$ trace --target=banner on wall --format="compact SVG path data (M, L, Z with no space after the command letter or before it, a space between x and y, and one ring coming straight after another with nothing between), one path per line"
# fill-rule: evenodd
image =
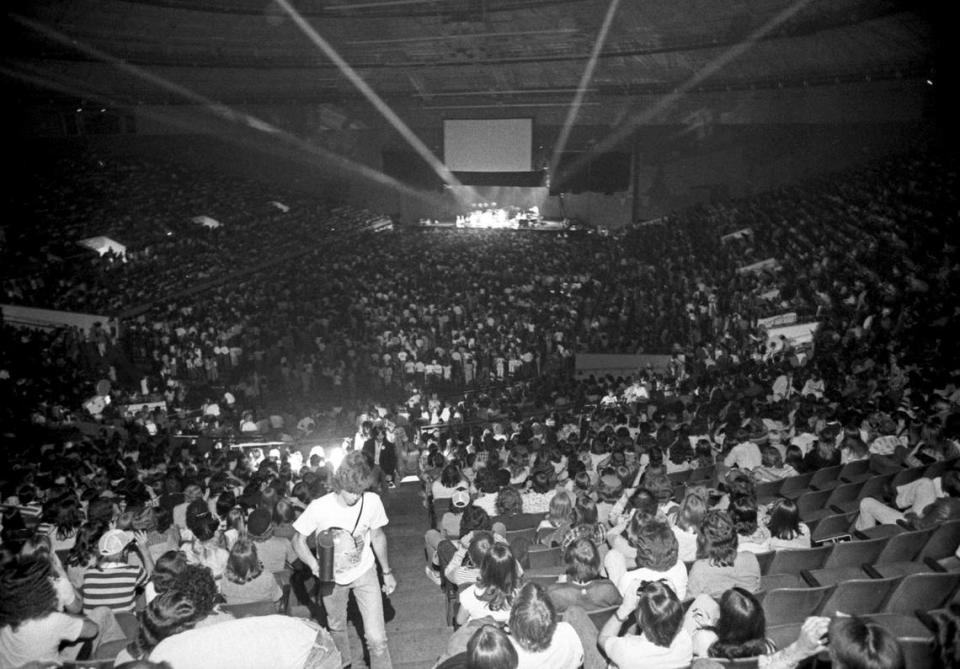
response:
M3 320L7 324L15 326L45 329L51 329L59 327L76 327L88 333L98 324L107 329L116 332L118 325L116 321L107 316L27 307L16 305L0 304Z

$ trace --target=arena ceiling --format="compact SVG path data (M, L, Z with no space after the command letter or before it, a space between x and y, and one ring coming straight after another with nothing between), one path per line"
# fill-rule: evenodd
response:
M190 104L200 99L227 105L311 103L325 105L332 115L351 120L377 116L356 82L335 60L342 59L374 93L402 116L421 110L461 116L534 115L545 109L566 110L579 89L584 107L625 109L633 95L664 95L685 86L702 92L801 86L827 86L845 82L929 78L935 65L935 21L904 0L89 0L32 0L9 3L3 39L5 87L24 104L66 96L116 105ZM593 54L597 55L590 76L584 76Z

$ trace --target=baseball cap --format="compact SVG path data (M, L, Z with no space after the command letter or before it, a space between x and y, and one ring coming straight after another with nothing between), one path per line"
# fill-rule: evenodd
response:
M99 540L98 545L98 550L99 554L104 556L117 554L122 552L135 538L133 533L122 530L113 529L104 533Z
M468 491L464 489L458 489L452 496L451 500L454 507L459 508L463 508L469 505L471 500Z

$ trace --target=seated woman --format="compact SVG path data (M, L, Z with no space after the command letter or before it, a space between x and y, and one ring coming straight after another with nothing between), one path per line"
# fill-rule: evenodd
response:
M437 664L435 669L517 669L519 660L516 648L507 633L495 625L483 625L475 631L467 642L466 651L456 654Z
M690 568L686 594L691 598L704 593L718 598L727 590L733 587L741 587L750 592L757 593L760 589L760 567L755 554L747 551L737 551L738 539L734 523L726 512L718 510L710 510L705 514L698 537L698 558Z
M524 512L522 497L517 488L511 485L500 489L496 502L497 516L492 518L494 530L500 532L531 528L535 528L543 518L543 513L531 514Z
M564 551L571 543L580 538L587 538L594 542L603 557L606 551L605 536L604 528L598 521L596 502L589 495L579 495L576 500L574 508L576 516L576 523L572 529L568 531L561 541L561 547Z
M190 503L186 510L186 524L193 536L192 540L184 543L181 547L186 556L188 563L206 565L212 572L215 579L221 579L225 570L229 552L219 544L217 533L221 521L212 514L206 501L199 499Z
M509 547L501 543L495 543L484 556L480 564L480 574L475 585L466 589L459 594L460 608L457 615L457 623L461 625L473 620L489 616L498 622L506 622L509 618L514 598L520 586L521 571Z
M574 525L576 516L572 497L565 491L560 491L551 499L547 516L539 525L537 529L537 543L547 546L559 546L563 537Z
M610 551L604 561L609 578L615 582L620 593L625 597L642 581L662 580L670 586L681 600L686 597L688 575L686 565L678 559L678 544L675 536L667 523L659 520L652 520L645 523L639 522L639 517L634 517L627 532L631 542L636 548L636 567L627 571L618 551Z
M615 663L619 669L645 669L650 666L665 669L688 667L692 657L692 638L683 628L683 610L680 602L672 587L658 580L643 583L625 599L618 609L607 621L599 632L597 642L611 662ZM621 628L632 612L636 614L638 634L620 635Z
M433 500L448 499L454 495L458 489L470 489L470 482L462 475L461 471L457 465L451 463L443 467L439 479L431 482L431 494Z
M600 572L601 562L597 548L589 539L581 538L572 543L564 552L565 580L549 586L547 590L549 597L559 612L573 605L579 606L588 611L599 609L618 604L623 600L615 584L609 579L602 577Z
M738 537L738 550L759 553L769 552L769 546L770 534L767 528L759 524L758 519L759 514L756 497L749 495L736 495L731 498L729 512L734 522Z
M795 501L783 498L778 500L771 505L767 525L770 535L769 545L771 550L804 549L811 547L811 538L808 526L800 520L798 508Z
M768 445L761 448L761 466L753 469L751 473L758 483L777 481L789 477L795 476L799 473L790 465L784 465L782 456L779 449L773 446Z
M548 467L536 467L529 478L527 486L521 494L523 508L526 513L541 514L548 512L551 500L557 493L557 489L551 479L552 469Z
M688 610L685 621L685 628L693 633L694 656L733 659L757 656L772 653L776 648L766 638L766 625L764 611L758 599L752 594L740 588L731 588L722 595L718 603L704 594L696 598Z
M707 503L701 494L687 494L672 518L672 530L677 539L678 545L678 559L683 562L692 562L696 559L697 551L697 537L703 517L707 510Z
M535 583L527 583L518 591L509 616L510 636L518 653L518 669L535 669L546 667L553 669L578 669L584 663L584 649L579 635L569 623L558 620L557 612L542 586Z
M223 581L221 583L221 591L228 604L240 604L265 601L278 602L282 595L282 591L272 572L265 570L257 554L256 544L247 538L240 538L235 543L230 552Z

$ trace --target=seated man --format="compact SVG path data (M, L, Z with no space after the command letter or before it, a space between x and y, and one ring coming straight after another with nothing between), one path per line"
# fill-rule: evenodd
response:
M921 518L926 508L938 499L946 497L956 498L960 497L960 471L952 470L945 473L942 477L930 478L923 477L898 487L894 501L895 507L889 506L874 498L868 497L860 500L860 512L855 525L856 529L861 531L869 529L879 524L895 524L899 521Z

